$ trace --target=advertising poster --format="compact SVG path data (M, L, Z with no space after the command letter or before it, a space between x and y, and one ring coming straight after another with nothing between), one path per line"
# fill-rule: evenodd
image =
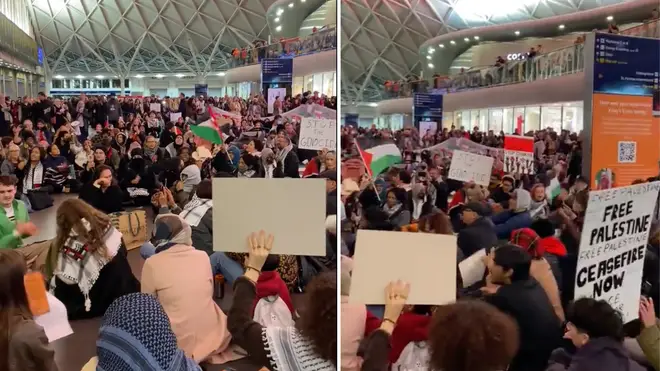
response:
M630 186L590 192L584 225L581 236L577 265L574 298L587 297L606 301L615 309L622 313L624 323L638 318L639 303L645 256L652 220L652 216L660 188L660 182L653 182L634 185Z
M422 126L421 122L430 121L436 123L436 130L437 128L437 123L442 123L443 111L443 96L439 94L419 93L415 93L413 100L413 116L414 114L413 122L418 124L417 128L422 136L425 134L421 131Z
M269 88L267 91L267 97L268 113L274 113L274 103L277 97L281 101L279 102L283 102L286 95L286 89L284 88ZM281 114L281 107L280 106L280 112L277 114Z
M261 64L261 76L262 84L285 83L292 83L293 79L293 59L264 59Z
M592 143L590 177L592 190L631 185L635 179L645 179L658 175L658 161L660 155L660 118L654 103L658 94L660 67L660 40L601 33L597 33L595 37L593 77L592 126Z

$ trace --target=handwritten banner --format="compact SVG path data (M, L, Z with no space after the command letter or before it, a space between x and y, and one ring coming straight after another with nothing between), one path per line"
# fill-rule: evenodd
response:
M337 134L336 129L336 120L324 119L319 119L304 117L302 119L298 146L300 149L321 150L326 149L331 150L335 150L336 146L336 138Z
M487 186L489 185L494 160L492 157L479 155L458 150L454 150L452 158L449 173L449 178L465 182L473 182L480 185Z

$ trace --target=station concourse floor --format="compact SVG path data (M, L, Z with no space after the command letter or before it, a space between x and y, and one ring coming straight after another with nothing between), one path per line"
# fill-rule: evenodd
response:
M56 361L59 371L78 371L96 354L96 340L102 317L92 319L73 321L71 323L74 333L53 343ZM30 214L31 221L35 223L38 228L38 234L25 240L25 244L54 238L56 234L56 213L60 204L68 198L77 197L77 195L55 195L53 207ZM258 371L261 367L251 363L249 359L244 359L224 365L203 365L204 371L221 371L225 370L240 371ZM129 263L135 276L140 279L144 261L139 254L139 249L129 250L128 257ZM226 284L224 298L215 300L226 314L233 303L232 288ZM153 216L151 211L148 207L147 215L149 234L153 225ZM291 295L295 305L299 300L301 295Z

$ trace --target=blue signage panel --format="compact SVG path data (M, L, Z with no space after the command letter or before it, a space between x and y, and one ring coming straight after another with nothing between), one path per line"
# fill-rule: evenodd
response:
M283 83L292 83L293 79L293 59L264 59L261 63L261 76L262 84Z
M44 56L43 49L40 47L38 47L37 50L37 57L38 63L39 65L43 65L43 60Z
M642 96L651 96L657 94L659 82L658 66L660 66L660 40L626 36L622 35L596 33L595 41L594 68L594 93Z
M443 95L437 94L419 93L414 94L413 103L414 104L413 109L414 116L418 118L442 118L443 106Z
M196 97L202 96L206 97L208 94L208 85L206 84L195 84L194 89L194 93Z
M360 127L359 126L359 114L346 114L344 118L344 122L346 126L350 126L356 128Z

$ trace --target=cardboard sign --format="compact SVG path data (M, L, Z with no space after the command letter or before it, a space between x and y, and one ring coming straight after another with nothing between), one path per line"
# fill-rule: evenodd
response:
M178 119L182 117L182 113L178 112L171 112L170 115L170 121L175 123L179 120Z
M274 235L275 239L272 254L326 256L326 233L325 226L327 193L324 179L312 179L220 178L213 178L213 247L215 251L236 252L244 253L248 251L247 238L252 232L264 231Z
M284 88L269 88L267 93L268 95L267 103L268 107L268 113L274 113L274 102L278 96L281 103L283 102L286 95L286 89ZM280 110L282 110L282 108L280 105ZM280 114L283 112L279 112Z
M160 113L161 111L161 104L159 103L150 103L150 110L151 112Z
M303 117L302 119L299 139L298 144L298 148L302 149L319 150L327 149L332 151L336 150L336 139L337 135L336 128L336 120Z
M484 276L486 270L486 266L483 261L483 259L486 255L486 249L482 249L477 252L473 254L459 263L458 268L462 279L463 287L468 287L482 280Z
M35 322L43 328L50 343L72 334L73 331L68 320L67 310L64 304L51 294L47 292L47 300L51 310L48 313L34 317Z
M449 179L459 180L465 182L473 182L480 185L487 186L489 185L494 160L492 157L475 154L458 150L454 150L452 158L449 173Z
M29 272L24 277L24 283L29 306L33 316L39 316L48 313L50 309L47 298L44 278L42 274L38 272Z
M505 150L504 155L504 172L512 174L535 174L534 154L530 152L525 152Z
M660 182L655 182L590 192L584 225L581 236L579 253L576 272L575 298L586 297L607 301L613 308L621 312L625 323L638 318L639 303L645 254L654 210L660 189Z
M363 230L358 230L353 266L349 302L365 304L385 304L385 288L391 281L402 280L411 284L408 304L433 305L442 305L452 303L456 300L456 258L457 250L456 237L437 234Z

